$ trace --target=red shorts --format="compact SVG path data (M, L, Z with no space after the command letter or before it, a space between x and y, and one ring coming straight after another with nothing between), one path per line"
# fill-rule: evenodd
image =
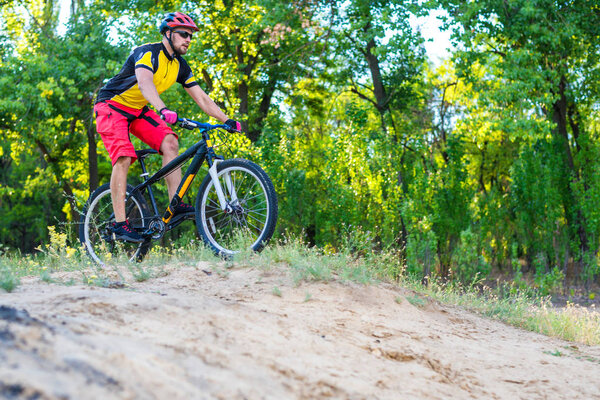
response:
M153 149L159 151L163 140L169 134L173 134L177 137L171 129L154 111L146 107L142 109L136 109L125 106L113 101L110 100L98 103L94 106L94 112L96 116L96 128L109 154L113 166L120 156L131 157L134 162L137 158L134 147L130 140L129 133L134 135Z

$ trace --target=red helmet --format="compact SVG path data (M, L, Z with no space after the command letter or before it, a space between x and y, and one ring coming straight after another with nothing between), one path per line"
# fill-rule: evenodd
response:
M163 34L168 30L178 27L182 27L191 29L194 31L199 31L199 29L191 18L187 15L183 13L179 12L173 12L165 15L165 16L160 26L160 33Z

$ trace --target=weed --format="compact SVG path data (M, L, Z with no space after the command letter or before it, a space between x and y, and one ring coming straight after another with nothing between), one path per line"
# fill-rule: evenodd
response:
M544 353L550 355L558 357L562 357L564 354L558 350L556 350L552 352L550 351L544 351Z
M9 269L4 266L0 264L0 288L7 292L12 292L20 283L20 279Z
M39 247L36 249L45 255L46 265L51 270L66 270L65 266L76 267L81 264L81 256L82 250L78 247L73 247L69 246L68 238L69 234L65 232L58 232L54 226L49 226L48 229L50 243Z
M228 278L230 274L230 269L231 267L226 264L222 265L223 264L215 264L211 265L211 267L212 272L215 272L219 277L224 278Z
M427 300L426 300L422 298L417 295L412 295L414 296L410 296L406 297L406 300L412 305L419 308L423 307L427 305Z
M174 258L179 262L185 265L190 265L195 266L199 261L216 262L223 260L214 254L215 253L201 241L191 240L184 245L174 248L173 253Z
M55 283L55 280L52 278L50 273L46 267L45 267L41 270L40 274L40 278L43 282L50 283Z
M272 290L272 294L278 297L282 297L282 293L280 289L276 286L274 286Z
M140 264L136 264L132 266L130 266L130 271L132 274L136 282L143 282L153 277L154 276L152 268L148 267L144 267Z
M374 280L373 276L372 271L367 268L363 263L359 263L354 265L347 265L342 267L341 276L344 281L350 281L359 283L364 285L372 283Z

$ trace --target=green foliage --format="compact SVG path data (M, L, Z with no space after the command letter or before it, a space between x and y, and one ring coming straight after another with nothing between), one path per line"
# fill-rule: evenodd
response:
M559 187L556 181L561 162L551 150L548 143L537 142L532 147L528 147L523 150L518 160L513 165L510 177L513 183L511 193L511 207L515 216L515 224L517 239L521 246L523 255L531 262L539 254L544 254L548 260L554 260L557 256L564 255L565 248L564 237L561 237L561 231L564 225L564 217Z
M518 241L520 255L526 259L528 267L540 253L545 259L547 274L557 268L563 271L573 259L577 276L588 284L592 278L583 271L597 271L596 263L590 255L597 253L599 245L596 211L598 183L596 179L597 161L597 117L591 112L598 100L599 46L597 39L600 16L596 5L586 1L513 1L508 8L506 2L498 0L480 0L471 2L439 0L437 4L447 9L452 17L454 39L463 46L454 56L459 76L464 77L477 94L476 104L495 112L492 124L520 147L520 154L509 161L511 181L499 188L498 194L506 193L511 198L510 213L506 216L512 223L501 225L514 231L515 238L493 234L501 242ZM479 144L490 145L486 137ZM487 157L495 155L485 149Z
M280 289L276 286L274 286L272 290L272 294L275 296L280 297L282 297L282 294Z
M478 241L478 236L472 232L470 228L460 233L460 242L453 255L454 268L453 277L464 284L470 284L474 281L479 281L481 277L485 277L491 272L491 265L487 262L482 254L481 245Z
M0 260L0 288L7 292L12 292L20 284L20 280L18 276L12 272L10 267L9 260L3 256Z
M22 14L15 3L3 9L2 14L7 18L11 41L15 46L13 51L2 58L0 81L0 137L3 143L0 153L2 169L0 173L0 204L5 205L0 212L5 219L0 230L2 240L16 247L17 243L25 243L23 250L31 252L37 243L47 240L46 227L60 221L79 220L78 210L89 191L90 174L98 176L98 170L88 170L88 147L96 142L91 111L93 97L105 77L115 69L112 60L124 56L122 49L108 44L108 33L110 26L102 10L94 2L86 10L86 16L73 15L63 36L56 32L57 14L50 12L39 13L42 3L33 0L24 4L30 13ZM10 238L6 231L19 232Z
M553 267L549 273L545 269L537 272L536 271L535 282L541 295L549 295L557 292L562 289L564 278L563 272L556 267Z
M435 250L437 243L437 239L434 232L426 227L423 227L424 232L414 232L409 234L406 246L407 250L406 260L407 272L412 275L429 276L435 271L435 267L437 263Z
M418 295L413 295L411 296L407 296L406 299L410 304L416 307L421 308L427 305L427 301Z
M438 0L429 2L352 0L330 7L329 3L305 1L291 3L272 0L197 2L77 2L66 26L60 27L52 3L29 0L20 5L10 1L0 12L5 23L0 30L0 242L28 254L38 247L51 259L67 258L68 245L74 248L73 228L59 234L48 226L77 226L78 212L94 185L108 181L112 166L96 133L91 113L95 92L120 68L132 46L161 39L156 27L163 12L177 9L190 13L201 27L186 57L202 86L228 115L243 120L248 135L215 139L218 153L252 159L261 165L273 180L279 199L278 235L300 237L313 248L309 251L291 246L277 256L291 267L296 282L339 278L365 283L384 276L396 279L403 275L437 277L467 285L486 278L493 269L514 279L513 292L556 293L566 280L591 286L600 274L600 114L596 108L600 97L599 19L597 6L588 2L522 1L478 0L474 1ZM449 11L448 25L460 50L434 71L424 57L423 39L408 23L410 17L437 5ZM161 95L167 104L183 115L203 121L207 118L179 86ZM171 257L182 247L206 256L194 233L181 227L163 240ZM188 148L197 138L180 131L180 148ZM144 281L154 274L141 267L129 272ZM109 282L96 272L86 278L91 285ZM155 171L161 166L161 157L151 157L148 166ZM166 189L159 185L157 201L166 204ZM52 263L38 274L51 281ZM242 254L237 260L251 263L254 255ZM56 245L65 233L65 246ZM140 174L135 164L131 176Z

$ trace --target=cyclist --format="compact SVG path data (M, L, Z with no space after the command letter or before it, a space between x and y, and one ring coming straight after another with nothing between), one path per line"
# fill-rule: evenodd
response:
M199 86L189 66L182 57L187 53L194 32L199 30L193 20L186 14L179 12L173 12L165 15L160 25L161 42L142 45L134 49L127 59L120 72L115 76L99 91L94 108L97 131L100 135L112 161L112 171L110 183L112 202L116 221L111 228L116 239L138 243L144 240L130 225L126 218L125 203L128 169L137 157L129 136L129 132L163 155L162 162L163 166L176 157L179 151L178 137L166 123L173 124L177 122L177 113L167 107L159 95L176 82L180 83L204 112L227 125L232 130L242 130L239 122L229 118ZM181 170L178 169L165 178L170 200L174 196L181 181ZM173 211L173 215L194 214L194 207L181 201ZM149 102L159 114L147 106Z

